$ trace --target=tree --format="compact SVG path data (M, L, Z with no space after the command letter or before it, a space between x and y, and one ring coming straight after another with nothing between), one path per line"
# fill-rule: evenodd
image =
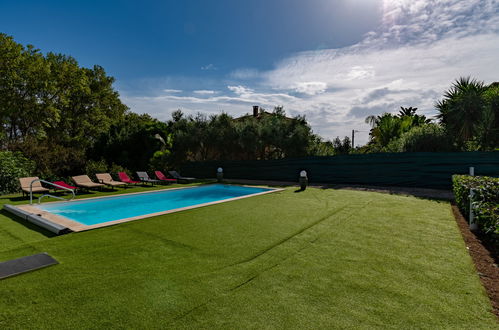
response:
M84 168L86 151L93 146L98 137L109 129L112 124L119 120L128 109L121 102L118 94L112 87L114 79L106 75L105 70L97 65L90 69L80 67L74 58L60 54L49 53L45 56L31 45L25 47L15 42L12 37L0 33L0 123L3 128L3 133L0 137L0 148L23 152L27 157L36 161L37 172L47 177L54 174L63 175L80 171Z
M319 135L313 134L310 139L309 149L308 153L309 155L318 156L332 156L336 154L335 149L332 141L328 140L324 141Z
M410 108L399 107L402 109L399 112L398 116L400 117L407 116L414 116L416 112L417 108L409 107Z
M374 119L369 119L373 126L370 132L370 136L373 143L377 144L383 147L387 146L390 141L395 138L398 138L402 132L402 126L405 130L409 124L409 120L405 120L404 126L402 119L389 113L385 113L380 116L378 116ZM366 117L366 121L368 120Z
M124 167L135 171L140 170L149 170L152 161L156 167L166 168L166 162L169 161L170 149L172 146L172 138L169 132L168 125L146 114L127 113L122 120L111 126L107 132L101 135L94 147L88 151L88 158L92 159L97 161L103 159L110 165L114 163Z
M410 107L408 108L401 107L401 109L397 115L386 113L377 116L371 115L366 118L365 122L371 125L370 137L371 139L370 144L375 145L374 150L382 150L388 146L390 142L400 137L404 133L416 127L432 122L424 116L416 114L417 108Z
M402 134L398 139L392 140L386 149L390 152L439 152L452 151L453 149L452 142L444 128L437 124L430 124L432 123L413 127L410 130Z
M40 52L31 45L24 47L14 41L12 37L0 33L0 120L5 132L2 148L6 148L11 144L22 140L28 136L44 137L44 128L58 118L57 110L53 108L47 93L49 91L54 90L54 83L49 79L50 67Z
M213 160L224 160L277 159L288 157L294 157L307 155L310 149L311 138L312 134L311 129L304 117L298 116L294 118L287 117L282 106L274 108L273 112L261 111L258 117L249 115L234 119L225 113L208 117L199 114L195 116L185 116L181 111L177 111L172 114L172 119L167 124L174 137L171 158L174 163L178 164L186 160L196 161Z
M453 83L450 89L444 93L444 98L436 103L436 107L439 112L437 116L440 121L456 139L458 143L462 145L466 142L471 140L478 135L479 128L483 119L485 105L486 105L483 95L486 90L484 83L468 77L465 78L461 77Z
M499 146L499 83L492 83L483 94L486 106L482 115L482 121L479 127L478 132L479 130L480 143L484 148L488 149L492 149Z
M335 138L332 143L333 147L335 151L335 154L349 154L352 148L351 145L351 141L349 137L345 136L342 141L339 137Z

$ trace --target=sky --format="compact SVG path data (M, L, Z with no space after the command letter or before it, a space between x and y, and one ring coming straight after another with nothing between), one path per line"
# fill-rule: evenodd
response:
M253 104L271 110L280 104L290 116L304 115L316 133L327 139L346 136L356 129L356 146L367 143L369 127L363 120L368 116L386 112L397 113L400 107L417 107L419 113L432 118L436 113L434 104L458 77L470 76L488 84L499 80L499 0L259 0L105 1L38 1L0 0L0 32L10 35L19 43L33 45L44 53L49 51L71 55L84 67L101 66L116 79L115 86L123 102L136 113L148 113L161 120L169 120L173 111L180 109L188 115L200 112L207 115L225 112L237 117L250 112Z

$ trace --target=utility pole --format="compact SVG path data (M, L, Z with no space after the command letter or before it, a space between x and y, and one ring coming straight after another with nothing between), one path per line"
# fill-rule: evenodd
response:
M352 140L351 138L352 149L356 148L355 147L354 141L355 137L355 133L357 132L361 132L360 131L352 129Z

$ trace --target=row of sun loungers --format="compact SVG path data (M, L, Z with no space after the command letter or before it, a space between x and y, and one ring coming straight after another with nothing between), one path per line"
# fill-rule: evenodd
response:
M133 180L124 172L119 172L118 175L120 181L115 181L109 173L102 173L96 174L97 182L92 181L88 175L73 176L72 179L76 186L70 185L63 181L54 181L53 184L58 185L53 187L54 190L59 190L63 189L62 187L74 190L81 188L88 190L93 189L100 189L103 187L107 186L112 188L122 186L126 188L126 186L132 184L151 183L151 185L163 183L169 184L179 182L190 182L196 179L194 178L182 177L175 171L169 171L168 173L173 178L168 178L160 171L155 171L155 175L157 179L150 178L147 172L137 172L137 175L140 181ZM30 184L32 193L48 193L49 189L43 187L41 181L34 181L40 179L37 177L26 177L19 179L22 192L28 195L30 192Z

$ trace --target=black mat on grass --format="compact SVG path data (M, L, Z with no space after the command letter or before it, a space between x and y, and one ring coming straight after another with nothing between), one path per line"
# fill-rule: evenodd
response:
M20 274L53 265L57 264L59 262L46 253L37 254L20 258L3 262L0 263L0 279L2 279Z

